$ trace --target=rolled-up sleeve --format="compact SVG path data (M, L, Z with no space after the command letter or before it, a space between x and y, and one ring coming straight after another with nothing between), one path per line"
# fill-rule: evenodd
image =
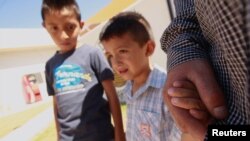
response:
M204 37L197 19L195 12L194 0L175 0L176 17L173 20L164 32L161 38L161 47L164 52L167 53L167 69L170 70L177 65L184 62L196 59L204 59L208 58L209 46Z

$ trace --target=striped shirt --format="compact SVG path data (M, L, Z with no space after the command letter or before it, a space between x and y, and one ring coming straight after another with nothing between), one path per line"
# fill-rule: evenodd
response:
M249 92L250 76L250 21L250 4L249 0L175 0L176 14L176 18L171 23L165 31L161 39L162 48L168 55L168 69L171 69L177 65L190 60L199 59L205 59L212 63L216 76L217 80L222 88L225 95L229 111L229 117L225 120L215 122L218 124L250 124L250 96Z
M128 81L124 90L125 95L127 104L127 120L126 137L127 141L180 141L180 131L176 127L172 118L163 101L163 96L162 92L165 82L166 77L166 73L155 67L151 72L145 84L142 86L132 95L131 90L132 92L132 82Z

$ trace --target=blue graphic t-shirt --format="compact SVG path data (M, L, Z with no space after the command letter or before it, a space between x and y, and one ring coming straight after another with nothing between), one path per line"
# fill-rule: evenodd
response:
M106 141L110 140L114 138L113 129L108 102L103 98L103 88L101 82L107 79L113 79L113 74L108 64L106 59L103 54L98 48L92 47L86 45L76 49L63 54L57 53L46 63L46 74L47 90L49 95L53 95L56 99L57 103L57 114L60 130L59 137L60 141L82 141L80 140L89 141Z
M64 64L66 65L61 65L61 66L55 69L54 75L55 79L54 77L55 82L54 87L57 93L59 93L67 91L79 89L83 89L84 87L84 83L85 81L89 82L91 81L90 74L86 73L85 73L84 69L79 66L80 65L72 64Z

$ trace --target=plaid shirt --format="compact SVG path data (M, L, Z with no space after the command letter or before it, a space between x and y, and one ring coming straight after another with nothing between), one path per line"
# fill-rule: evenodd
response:
M250 4L249 0L175 0L176 12L177 17L176 17L165 31L161 39L162 48L168 55L168 70L179 64L194 59L207 59L212 65L217 76L217 80L222 87L227 101L230 114L226 120L217 122L217 124L250 124L249 88L250 80L249 69L250 71L250 51L249 47L250 39Z
M132 82L128 81L124 90L124 93L126 97L127 105L127 122L126 137L127 141L180 141L180 132L177 128L172 118L163 101L163 97L162 92L165 82L166 77L166 73L156 68L154 68L151 72L148 78L146 83L141 87L132 95L131 90L132 92Z

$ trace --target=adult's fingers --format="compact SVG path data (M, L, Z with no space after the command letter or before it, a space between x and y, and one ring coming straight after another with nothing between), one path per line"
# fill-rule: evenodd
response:
M198 119L203 122L205 126L206 126L214 122L215 119L207 112L205 111L194 109L190 109L189 111L191 115L197 119Z
M216 118L221 119L225 119L228 114L228 113L225 100L222 91L219 86L216 80L216 78L212 69L212 68L208 62L200 60L196 60L186 63L185 65L190 65L194 71L190 71L193 73L190 73L188 77L195 85L197 89L202 100L211 114ZM193 63L191 64L193 65L189 64L187 63Z
M171 101L172 104L178 107L186 109L194 109L203 110L207 112L206 108L202 101L198 99L192 98L172 98Z
M178 88L172 87L168 89L168 93L171 97L175 97L190 98L200 98L198 93L194 90L183 88Z
M194 90L196 90L196 89L195 85L191 82L187 80L183 81L184 80L178 80L174 82L173 85L174 87L181 88L186 88Z
M189 66L182 65L185 63L183 63L170 70L168 73L166 84L163 91L164 101L168 107L168 109L170 112L175 122L178 126L181 131L185 133L189 133L193 135L196 138L201 140L204 139L205 134L207 129L206 128L202 123L191 115L188 110L174 106L171 102L171 97L168 93L168 89L174 87L173 84L175 81L179 80L184 81L188 80L187 77L187 73L189 73L187 69L191 67Z
M190 109L190 111L189 111L191 115L200 120L208 119L209 115L207 112L199 110L194 109Z

